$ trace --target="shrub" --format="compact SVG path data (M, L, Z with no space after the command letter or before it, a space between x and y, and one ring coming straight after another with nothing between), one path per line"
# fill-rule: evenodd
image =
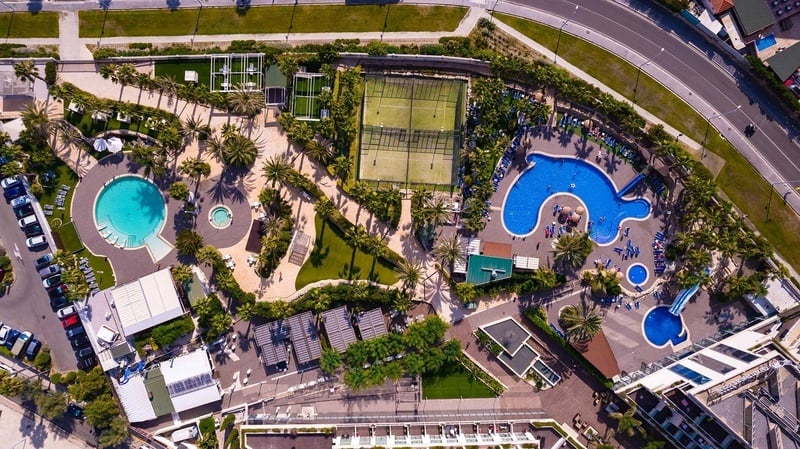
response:
M46 63L45 68L45 81L48 86L55 84L57 80L57 67L56 62L51 60Z
M153 340L158 347L166 347L171 345L183 335L192 332L194 329L194 324L190 316L183 316L160 325L151 330L151 336Z
M52 362L51 357L50 348L43 348L36 356L33 362L33 366L38 370L45 373L50 371Z

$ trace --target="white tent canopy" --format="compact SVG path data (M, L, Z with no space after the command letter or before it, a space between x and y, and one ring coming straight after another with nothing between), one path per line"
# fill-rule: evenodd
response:
M120 138L116 137L111 137L108 141L108 150L112 153L117 153L121 151L123 147L123 143Z
M93 143L93 147L96 151L100 152L109 150L108 149L108 143L105 139L101 138L96 138Z

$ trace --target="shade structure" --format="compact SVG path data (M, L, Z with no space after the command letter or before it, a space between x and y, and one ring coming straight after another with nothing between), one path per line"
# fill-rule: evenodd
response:
M575 213L582 215L585 213L585 209L583 206L579 206L575 208Z
M99 152L106 151L108 150L108 143L105 139L101 138L98 138L94 140L93 145L94 149Z
M108 140L108 150L112 153L117 153L121 151L122 151L123 146L123 142L117 137L113 137L109 139Z
M561 214L569 215L572 210L571 207L567 206L565 208L564 206L561 212L563 213Z

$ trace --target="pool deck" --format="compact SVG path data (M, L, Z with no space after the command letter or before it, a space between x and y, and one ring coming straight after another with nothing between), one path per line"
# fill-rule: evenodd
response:
M652 209L651 216L645 221L625 220L621 228L631 227L628 237L606 246L598 246L588 258L584 267L576 270L576 274L594 267L593 260L612 260L611 267L618 266L623 274L632 264L641 263L648 269L648 279L642 286L644 292L638 293L626 278L620 283L629 296L621 306L614 304L599 304L604 318L603 331L619 368L623 373L638 370L644 365L661 359L675 352L673 347L656 348L647 342L642 332L642 322L647 311L654 306L671 304L679 289L674 285L669 285L670 294L657 300L652 294L652 290L663 291L667 284L665 279L653 275L654 262L651 244L656 231L663 231L667 224L669 206L641 181L625 198L640 196L650 201ZM527 167L523 154L517 154L491 200L491 219L479 236L484 241L492 241L511 244L513 254L540 258L540 266L552 266L553 239L545 239L542 224L526 239L512 237L503 227L501 217L504 200L514 181ZM599 145L559 131L553 135L533 137L531 150L555 156L579 158L598 167L611 178L618 190L638 174L627 162L609 154L607 149L603 149L603 156L598 159ZM687 304L681 315L689 333L688 345L714 334L726 326L742 321L752 313L739 302L724 304L712 302L707 292L701 289ZM554 300L546 292L531 298L532 303L545 306L550 323L556 323L560 309L565 306L578 303L584 293L568 295ZM548 224L556 219L551 213L555 204L574 208L581 205L573 196L555 195L547 200L542 209L544 216L540 223ZM614 246L625 246L629 237L634 245L640 246L640 256L624 259L614 251ZM639 297L640 309L633 307L635 297ZM730 315L730 319L722 321L718 317ZM579 229L586 231L586 223L582 222ZM629 311L625 305L628 301L632 306ZM580 289L578 281L574 281L576 289Z
M174 247L162 260L154 262L145 247L131 250L116 247L107 242L96 229L94 218L94 202L102 187L115 176L135 174L143 175L143 169L135 164L125 155L121 153L103 158L87 172L75 189L72 201L72 219L83 243L94 254L107 257L113 266L117 285L129 282L164 267L181 262ZM227 248L242 240L247 234L252 221L249 203L239 184L239 176L234 173L224 173L203 181L198 190L198 200L200 211L195 221L194 229L203 236L205 244L220 248ZM167 209L164 226L160 234L164 239L174 245L177 231L192 228L192 221L181 212L182 202L171 199L165 194ZM234 218L230 226L224 229L216 229L208 222L208 210L216 204L224 204L231 209ZM164 192L172 181L158 180L155 184ZM193 184L189 181L189 188L193 189Z

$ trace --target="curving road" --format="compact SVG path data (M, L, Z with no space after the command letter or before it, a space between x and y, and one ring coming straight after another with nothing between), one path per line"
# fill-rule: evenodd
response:
M664 48L663 54L643 69L661 81L693 105L703 116L710 117L734 110L739 104L742 110L711 121L761 173L771 183L800 181L800 164L794 160L800 149L797 141L800 135L792 123L751 78L737 68L728 55L719 53L696 28L687 25L679 19L643 1L631 0L576 2L564 0L518 0L517 4L500 2L494 7L499 11L525 16L534 20L560 26L567 17L570 21L563 31L581 36L599 33L613 41L610 50L636 65L643 63ZM758 131L750 140L743 136L744 127L752 122L758 126ZM795 193L788 199L796 211L800 210L800 197ZM580 3L580 8L575 12L576 3ZM675 87L679 83L684 89Z

